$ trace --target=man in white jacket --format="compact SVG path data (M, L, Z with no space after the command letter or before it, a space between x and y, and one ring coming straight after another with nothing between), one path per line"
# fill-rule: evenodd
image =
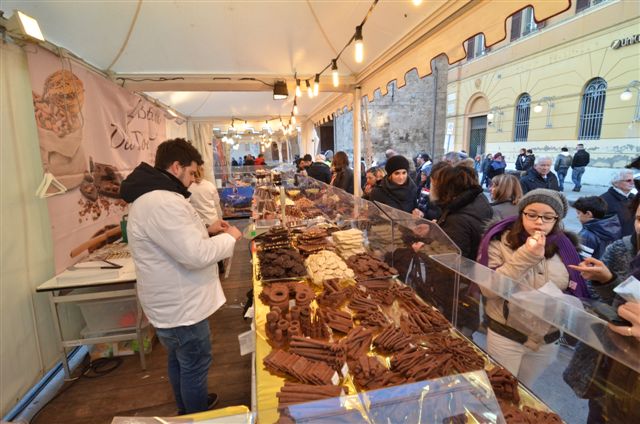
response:
M136 268L138 297L146 316L155 328L159 339L168 352L168 372L179 414L192 413L208 410L217 400L217 396L207 392L207 377L212 358L208 317L226 302L218 275L217 262L232 255L235 243L242 235L237 228L219 220L206 227L188 200L190 193L187 189L193 181L197 168L203 161L198 151L185 139L172 139L160 144L156 152L155 167L143 162L122 182L121 197L130 204L127 234L131 252Z

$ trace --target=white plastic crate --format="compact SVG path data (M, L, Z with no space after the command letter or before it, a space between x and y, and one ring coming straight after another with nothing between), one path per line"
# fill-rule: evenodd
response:
M121 328L134 327L136 323L137 308L135 299L104 299L102 300L78 302L81 312L86 323L88 332L94 332L107 331Z

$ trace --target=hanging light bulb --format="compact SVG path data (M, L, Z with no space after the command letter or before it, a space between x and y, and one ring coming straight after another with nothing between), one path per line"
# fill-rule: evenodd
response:
M301 80L296 78L296 92L295 90L296 97L300 97L302 96L301 89Z
M620 96L620 99L623 101L627 101L631 99L633 95L629 88L626 88Z
M362 63L364 55L363 44L362 27L361 25L356 27L356 32L354 37L355 43L355 61L358 63Z
M319 74L316 74L315 76L313 90L314 97L319 95L319 79L320 78Z
M333 59L331 67L332 73L333 86L338 88L339 84L339 77L337 65L337 59Z
M306 80L307 93L309 98L313 98L313 91L311 86L309 82L309 80Z
M297 104L297 99L294 99L293 113L294 115L298 115L299 111Z
M421 5L422 1L423 0L412 0L412 1L414 5L414 6L418 6Z
M296 123L296 118L293 112L291 115L291 119L290 121L292 125L295 125Z
M538 103L534 108L534 112L537 113L541 112L543 108L542 104L540 103Z

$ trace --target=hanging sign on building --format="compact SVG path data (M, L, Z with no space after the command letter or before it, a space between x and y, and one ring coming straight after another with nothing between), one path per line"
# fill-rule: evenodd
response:
M34 48L27 51L36 123L44 172L51 174L66 187L66 192L47 198L54 246L56 271L61 271L78 260L70 257L71 250L99 234L119 225L122 216L127 210L127 204L118 196L121 180L143 160L153 165L156 147L165 137L165 112L140 96L127 91L111 81L67 58L59 57L44 49Z
M615 50L616 49L620 49L618 48L629 46L638 43L640 43L640 34L636 34L628 37L613 40L611 44L611 48Z

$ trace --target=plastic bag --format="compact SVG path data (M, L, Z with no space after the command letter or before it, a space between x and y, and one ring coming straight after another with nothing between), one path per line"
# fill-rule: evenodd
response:
M640 281L633 276L629 276L628 278L612 290L623 298L628 302L640 302Z

